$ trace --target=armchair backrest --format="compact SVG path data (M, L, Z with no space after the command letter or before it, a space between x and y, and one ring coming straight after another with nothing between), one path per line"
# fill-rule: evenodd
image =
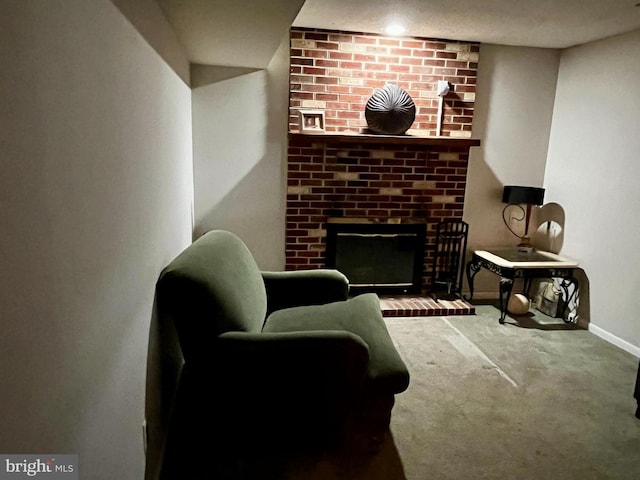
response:
M199 356L208 350L203 343L210 345L212 340L222 333L230 331L261 332L267 309L266 291L261 273L250 251L240 238L230 232L218 230L208 232L190 245L163 270L157 284L157 302L159 315L169 315L174 321L185 359L189 361L189 356Z

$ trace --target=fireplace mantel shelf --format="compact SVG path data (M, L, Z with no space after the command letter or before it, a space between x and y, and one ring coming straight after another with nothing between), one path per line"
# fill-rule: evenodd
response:
M480 139L451 137L432 137L412 135L389 135L348 132L324 133L312 133L290 132L288 137L293 140L297 139L312 140L321 143L337 142L342 143L364 143L389 144L400 145L453 146L467 148L477 146L481 144Z

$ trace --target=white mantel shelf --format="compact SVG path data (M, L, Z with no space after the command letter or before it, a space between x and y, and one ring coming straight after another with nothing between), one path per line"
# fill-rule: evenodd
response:
M349 132L323 133L312 133L290 132L288 137L292 140L298 140L315 141L319 143L328 143L333 142L354 144L355 143L365 143L407 145L442 146L467 148L481 145L480 139L451 137L431 137L412 135L408 134L404 135L390 135Z

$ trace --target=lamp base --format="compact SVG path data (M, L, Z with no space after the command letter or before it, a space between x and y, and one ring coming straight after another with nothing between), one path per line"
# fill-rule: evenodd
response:
M528 254L532 252L533 248L530 242L530 238L526 236L522 236L524 237L521 237L520 242L516 247L517 252L522 253Z

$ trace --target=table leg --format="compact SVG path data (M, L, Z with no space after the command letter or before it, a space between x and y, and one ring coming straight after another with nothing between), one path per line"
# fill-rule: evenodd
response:
M530 296L530 289L532 284L533 278L533 277L528 276L524 278L524 283L522 292L528 299Z
M507 312L508 303L512 291L514 280L512 279L502 277L500 281L499 294L500 292L500 308L501 314L499 320L499 324L504 324Z
M637 409L635 415L639 420L640 418L640 363L639 365L636 381L635 390L634 396L637 402Z
M465 299L471 301L473 297L474 287L474 280L475 276L481 268L481 264L477 262L469 261L466 267L466 273L470 292L469 297Z

